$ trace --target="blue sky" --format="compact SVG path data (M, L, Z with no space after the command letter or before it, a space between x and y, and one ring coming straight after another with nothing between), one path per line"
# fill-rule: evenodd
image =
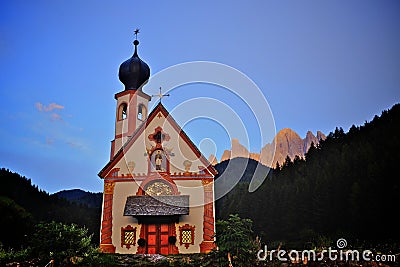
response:
M41 188L51 193L64 189L77 188L96 192L102 190L102 183L97 174L107 161L114 132L115 106L114 94L124 89L118 78L118 66L133 54L134 28L140 28L139 56L149 64L152 75L174 65L192 61L210 61L228 65L247 75L261 90L268 102L274 118L277 131L289 126L303 138L309 129L314 133L319 129L326 134L341 126L346 132L352 124L361 125L400 101L400 2L396 1L217 1L186 2L182 1L22 1L2 1L0 11L0 141L0 165L26 176ZM171 96L163 100L164 105L170 110L183 101L198 97L221 99L245 119L249 111L235 98L215 86L192 84L171 91ZM215 144L218 158L230 144L230 136L210 121L196 120L183 127L196 144L209 137ZM250 150L257 152L268 140L262 140L249 145ZM257 134L250 121L247 126L250 133ZM212 133L200 131L208 126Z

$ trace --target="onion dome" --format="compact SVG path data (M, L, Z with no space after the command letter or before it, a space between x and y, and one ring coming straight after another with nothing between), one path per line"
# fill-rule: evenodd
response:
M121 64L119 70L119 79L125 86L125 90L137 90L149 79L150 75L150 69L148 65L143 61L139 57L137 53L137 47L140 42L136 39L133 43L135 48L133 56Z

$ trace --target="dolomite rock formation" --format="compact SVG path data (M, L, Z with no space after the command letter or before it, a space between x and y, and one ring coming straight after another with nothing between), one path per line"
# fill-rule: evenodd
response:
M282 165L288 155L293 160L295 156L304 157L304 156L313 142L316 146L320 141L325 139L326 137L322 132L318 131L316 136L310 131L307 132L306 136L303 140L296 132L289 128L285 128L279 131L271 143L267 144L261 149L260 153L249 152L246 147L241 144L238 139L234 138L231 142L231 149L224 151L221 157L220 162L230 159L240 157L253 159L269 167L275 167L277 162ZM214 155L208 160L214 165L218 163Z

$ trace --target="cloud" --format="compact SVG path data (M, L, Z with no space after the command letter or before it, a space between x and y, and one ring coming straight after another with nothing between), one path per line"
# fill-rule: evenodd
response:
M51 116L51 120L54 121L63 121L62 117L60 117L62 116L56 113L52 113Z
M66 141L66 144L73 148L78 149L85 149L86 147L83 143L75 141L74 141L68 140L70 141Z
M56 109L64 109L64 106L54 103L50 103L50 104L46 106L39 102L36 102L35 105L36 108L40 111L48 112Z
M66 148L81 151L89 151L89 147L85 140L81 140L83 129L79 127L76 127L68 123L68 119L72 117L71 115L65 113L64 106L53 102L49 104L44 104L41 102L35 102L34 105L37 112L35 112L35 122L32 128L34 135L40 137L39 141L35 142L35 144L47 149L53 153L55 147L56 148L61 150Z
M64 106L54 103L49 104L47 107L44 107L44 111L48 112L49 111L56 109L64 109Z
M63 120L60 114L56 113L57 112L51 112L52 111L64 109L64 106L55 103L51 103L48 105L47 106L39 102L36 102L35 105L36 109L41 112L49 113L50 112L50 120L54 122L55 121L63 121Z

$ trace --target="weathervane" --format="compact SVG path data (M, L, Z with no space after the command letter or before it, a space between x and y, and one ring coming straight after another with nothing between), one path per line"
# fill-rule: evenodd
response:
M160 86L159 90L159 94L155 95L152 95L152 97L158 97L161 104L161 102L162 98L166 96L170 96L170 94L162 94L162 89Z
M140 29L138 28L136 28L135 32L134 30L135 40L137 40L137 36L139 32L140 34Z

